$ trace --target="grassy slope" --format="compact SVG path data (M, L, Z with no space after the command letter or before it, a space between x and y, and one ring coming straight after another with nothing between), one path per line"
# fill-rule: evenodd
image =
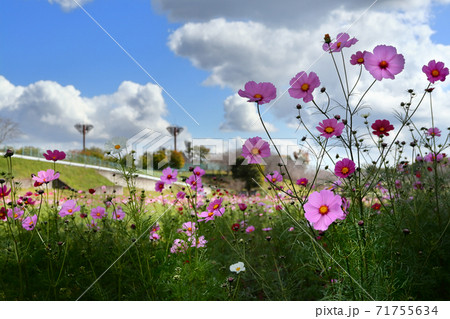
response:
M95 169L89 168L77 167L59 164L57 162L55 170L60 172L60 179L71 187L77 189L81 189L86 190L90 188L93 188L104 185L109 186L114 184L98 173ZM47 162L27 160L13 157L13 176L18 179L30 178L32 173L37 175L38 171L45 170L52 168L53 170L53 162ZM7 172L7 164L6 159L0 157L0 172Z

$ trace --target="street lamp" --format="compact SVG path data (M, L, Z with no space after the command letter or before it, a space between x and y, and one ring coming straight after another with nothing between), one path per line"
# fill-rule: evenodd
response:
M89 124L77 124L74 126L83 136L83 153L85 150L85 138L86 134L92 130L94 126Z
M181 133L184 129L185 128L174 126L170 126L166 128L173 137L174 135L174 149L176 152L176 139L177 135Z

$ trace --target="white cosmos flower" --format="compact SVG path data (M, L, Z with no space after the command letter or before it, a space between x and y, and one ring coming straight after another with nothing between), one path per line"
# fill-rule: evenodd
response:
M245 271L245 267L243 262L238 262L238 263L231 265L230 266L230 271L235 272L238 274L239 273L242 271Z
M115 137L105 143L105 151L110 153L113 154L117 154L121 153L125 148L126 150L127 140L125 137Z

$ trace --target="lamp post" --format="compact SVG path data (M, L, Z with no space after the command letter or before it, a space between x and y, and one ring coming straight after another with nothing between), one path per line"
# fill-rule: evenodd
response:
M168 132L174 137L174 148L175 152L177 150L176 145L176 141L177 135L181 133L184 129L184 128L176 126L171 126L167 127Z
M90 124L77 124L74 126L83 136L83 153L85 150L85 138L86 134L90 132L93 128L94 126Z

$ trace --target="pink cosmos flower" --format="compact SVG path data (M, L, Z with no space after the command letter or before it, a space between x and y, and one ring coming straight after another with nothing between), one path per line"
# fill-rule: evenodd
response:
M291 232L294 231L295 228L291 226L291 227L287 230Z
M194 247L199 248L206 247L206 243L208 242L203 235L198 238L198 240L193 236L192 236L188 238L188 241L191 242L191 246L189 247Z
M24 212L24 210L22 208L18 207L14 207L14 209L8 209L7 214L8 217L16 220L21 218L23 216Z
M171 184L177 180L177 170L173 170L169 167L168 167L162 171L161 181L167 184Z
M207 209L209 212L213 212L219 210L220 210L221 206L222 206L223 198L219 198L210 202L210 203L207 208Z
M449 70L446 66L445 68L443 62L436 62L435 60L431 60L428 64L423 66L422 71L426 74L427 78L431 83L435 83L437 81L445 81L447 75L449 75Z
M219 209L214 211L205 211L197 214L198 217L203 218L198 220L200 222L207 222L215 219L216 216L220 217L221 216L224 214L225 210L225 208L223 207Z
M275 171L271 174L266 175L266 180L269 182L274 184L278 182L282 182L283 180L283 176L277 171Z
M156 241L160 239L160 235L155 232L150 232L150 236L149 237L150 241Z
M0 186L0 198L2 198L6 197L10 194L11 190L10 188L8 191L7 185L2 185L4 186Z
M304 206L305 213L305 217L312 225L316 230L322 231L326 231L328 228L335 220L344 216L344 212L343 212L341 207L342 203L342 199L339 195L335 195L332 191L328 190L323 190L321 191L312 193L308 198L308 202Z
M184 240L180 239L175 239L171 248L170 247L170 252L174 254L177 253L185 253L188 248L188 247Z
M332 119L326 119L321 122L316 128L318 129L321 134L320 135L326 138L329 138L335 136L340 136L345 126L343 122L339 122L334 118L330 118Z
M59 211L59 215L62 217L64 217L68 215L73 215L74 212L80 211L81 206L77 206L77 204L75 200L67 200L62 206L61 210Z
M107 215L106 211L104 207L99 206L97 207L92 209L91 212L91 217L94 219L101 219Z
M429 128L426 133L426 135L433 137L435 136L440 137L441 135L441 130L440 130L437 128Z
M44 156L46 160L53 161L55 162L59 160L63 160L66 158L66 154L62 151L54 150L55 151L47 150L47 153L44 153L43 156Z
M101 229L100 228L98 225L97 221L93 220L86 224L87 227L95 232Z
M351 160L347 158L345 158L340 161L337 162L335 166L335 175L341 178L346 178L355 172L355 163Z
M316 73L312 72L308 75L303 71L298 73L295 77L291 79L290 84L289 93L291 97L301 99L302 97L305 104L313 100L313 96L312 93L314 89L320 86L320 81Z
M298 185L306 187L306 186L308 183L308 179L306 178L301 178L297 180L296 183Z
M123 220L125 216L126 215L124 211L123 211L121 206L118 206L112 213L112 219L117 220Z
M249 164L257 164L261 163L262 159L270 156L270 147L268 143L259 137L253 137L255 138L250 138L246 140L243 146L242 151L242 156L247 159Z
M404 68L405 60L402 54L397 54L396 48L392 46L379 45L374 48L373 53L367 51L364 55L365 60L364 65L367 70L375 79L380 81L384 78L394 79L396 75L400 73Z
M427 162L431 163L435 161L439 163L444 157L445 156L441 153L435 154L437 153L432 152L430 153L429 153L424 157L424 161Z
M248 102L257 102L259 105L267 103L276 98L276 89L273 84L269 82L265 82L257 83L253 81L250 81L245 84L245 91L241 90L240 89L238 93L240 97L248 98Z
M196 223L194 222L189 222L191 221L184 223L183 223L182 227L185 234L190 237L191 236L195 233L196 229Z
M35 214L36 215L26 217L22 222L22 227L28 231L29 231L33 230L36 225L37 221L37 215Z
M186 183L190 185L193 190L198 190L202 188L203 187L201 178L197 177L194 173L194 175L191 175L186 181Z
M371 126L371 128L375 131L371 132L375 135L380 136L389 136L389 134L388 132L394 129L394 126L390 124L391 123L387 120L385 119L381 120L376 120Z
M350 64L351 63L353 65L363 65L365 61L364 57L367 52L368 51L360 52L362 51L357 51L356 53L351 56Z
M355 38L351 38L350 40L350 36L346 33L339 33L336 38L336 42L324 43L323 45L323 49L324 51L335 52L339 52L345 47L349 47L356 43L358 40Z
M203 170L200 166L199 168L198 166L194 168L193 173L195 175L198 177L203 177L201 176L205 175L205 170Z
M53 169L49 169L46 171L40 171L38 172L38 176L32 175L32 179L38 182L39 183L48 183L59 178L60 176L61 175L57 172L55 173Z
M255 231L255 227L251 225L252 226L248 226L245 231L247 232L245 233L250 233L254 231Z
M270 231L273 229L270 227L266 227L268 228L262 228L262 231Z
M164 188L164 184L165 185L163 181L157 181L155 185L155 191L160 192L162 192Z

